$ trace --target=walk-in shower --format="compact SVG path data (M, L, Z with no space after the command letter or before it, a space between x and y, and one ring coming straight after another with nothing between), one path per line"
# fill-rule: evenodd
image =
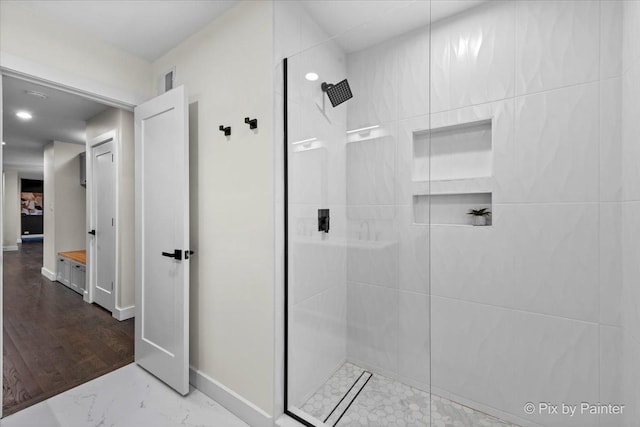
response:
M632 118L640 95L640 49L637 44L640 2L604 1L281 1L275 2L276 42L284 85L277 95L283 100L286 185L285 411L308 426L569 427L631 427L638 419L640 369L629 359L640 353L640 293L634 284L640 279L637 258L640 227L635 224L640 205L637 140L640 130ZM580 412L580 402L626 404L624 415ZM544 405L579 405L571 416L549 412ZM330 215L330 232L321 226L322 212ZM334 108L323 108L327 97Z

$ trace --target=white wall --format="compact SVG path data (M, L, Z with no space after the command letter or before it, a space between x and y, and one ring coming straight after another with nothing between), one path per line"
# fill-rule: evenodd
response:
M46 70L64 81L58 83L87 85L88 81L99 84L106 93L119 94L132 99L146 100L151 93L150 79L151 65L148 61L136 57L96 38L92 35L60 24L35 12L17 1L1 1L0 6L0 52L4 66L18 62L34 72Z
M56 258L57 254L55 250L55 215L54 211L55 201L55 170L54 143L50 143L44 147L43 154L43 168L44 172L43 183L43 201L44 205L43 220L43 233L44 237L43 246L43 273L51 277L55 277L57 268Z
M623 370L624 400L629 405L624 426L635 426L640 416L640 263L640 187L639 183L640 173L640 126L638 120L638 112L640 108L640 3L633 1L624 1L622 76L622 224L623 277L621 322L623 330L623 343L622 348L624 356Z
M134 142L133 113L114 108L110 108L87 121L86 134L87 142L113 129L117 131L119 141L118 154L119 191L118 216L118 240L119 244L117 249L118 269L116 273L118 278L118 300L116 304L116 308L125 308L134 306L135 282L134 224L135 220L134 213Z
M46 146L44 152L44 167L45 171L44 194L45 213L44 228L44 256L43 267L53 273L57 273L56 257L59 252L85 249L86 239L85 221L86 215L86 190L80 185L79 176L80 164L78 155L86 149L83 145L54 141Z
M3 198L3 208L4 212L3 227L3 245L5 249L15 249L17 246L17 242L21 234L21 221L20 190L20 180L17 171L5 171L3 174L4 179Z
M191 242L196 254L191 261L191 335L190 364L198 371L241 396L269 417L273 413L274 403L274 169L272 66L272 2L250 1L240 3L154 63L153 70L158 73L176 65L176 85L187 85L192 116L190 134L192 159L198 160L191 164ZM243 118L247 116L258 119L259 125L257 132L250 131ZM232 126L232 136L227 139L217 128L223 124Z

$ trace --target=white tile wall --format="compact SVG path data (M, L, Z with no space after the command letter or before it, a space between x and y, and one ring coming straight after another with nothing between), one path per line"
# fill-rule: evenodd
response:
M399 307L399 293L395 290L379 286L359 283L349 282L347 286L347 297L348 303L347 318L348 330L347 351L348 359L366 366L373 366L384 371L397 372L398 367Z
M299 406L337 370L346 359L346 342L345 338L346 322L346 288L344 284L331 288L299 303L290 308L290 319L289 338L290 342L289 363L289 397L293 405Z
M631 403L632 401L625 399L624 390L624 371L622 363L623 345L623 332L621 328L608 326L600 326L600 367L599 371L600 379L600 402L620 404ZM624 416L616 415L600 415L600 427L620 427L623 423Z
M516 11L516 93L520 95L598 80L599 72L599 2L590 0L570 1L559 0L557 1L518 1Z
M516 157L515 161L517 173L514 179L521 182L522 186L519 193L510 195L509 200L521 202L561 202L574 201L589 202L598 200L598 176L599 94L598 83L574 86L517 98L515 128Z
M449 21L450 40L451 44L450 83L451 109L498 100L513 96L514 88L515 24L514 18L515 2L495 1Z
M433 389L443 389L462 397L509 413L541 425L558 427L565 426L585 427L598 425L598 417L527 416L522 409L527 402L563 402L598 401L599 395L598 381L599 349L597 324L588 323L440 297L432 296L432 370L431 375Z
M599 178L600 182L600 201L620 201L622 196L622 79L618 77L600 81L600 148L599 152L600 166Z
M623 281L622 290L623 362L622 367L624 374L623 397L628 406L624 425L630 427L637 424L640 414L640 347L640 269L638 260L640 256L640 227L638 219L640 212L640 146L638 142L640 138L640 125L638 119L638 113L640 106L640 3L635 1L623 1L623 7L622 110L622 250L622 271Z

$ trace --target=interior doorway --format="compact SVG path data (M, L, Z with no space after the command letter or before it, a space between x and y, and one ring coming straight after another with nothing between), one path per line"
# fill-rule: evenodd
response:
M8 415L132 362L134 357L133 260L125 272L116 261L119 224L117 176L118 153L126 155L127 149L118 150L119 145L128 144L133 154L133 118L131 113L83 97L14 77L3 76L3 168L5 184L12 179L41 180L42 193L16 191L20 198L4 190L4 230L22 230L23 226L7 222L15 217L27 216L23 210L41 212L42 233L21 233L15 240L15 247L8 247L7 240L13 238L11 233L5 233L3 271L3 416ZM87 142L109 131L113 136L109 141L94 146ZM101 178L91 180L92 164ZM103 156L94 164L95 155ZM98 229L95 236L87 233Z

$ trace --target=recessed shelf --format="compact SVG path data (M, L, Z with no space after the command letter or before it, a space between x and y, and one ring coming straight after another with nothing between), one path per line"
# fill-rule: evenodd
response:
M486 208L492 211L492 195L489 191L484 193L430 194L416 195L413 196L414 223L419 224L448 225L473 225L473 216L467 214L472 209L479 209ZM486 224L491 225L491 218L489 217Z
M474 122L470 122L423 131L413 132L413 181L436 181L488 177L492 176L492 121L488 119Z

